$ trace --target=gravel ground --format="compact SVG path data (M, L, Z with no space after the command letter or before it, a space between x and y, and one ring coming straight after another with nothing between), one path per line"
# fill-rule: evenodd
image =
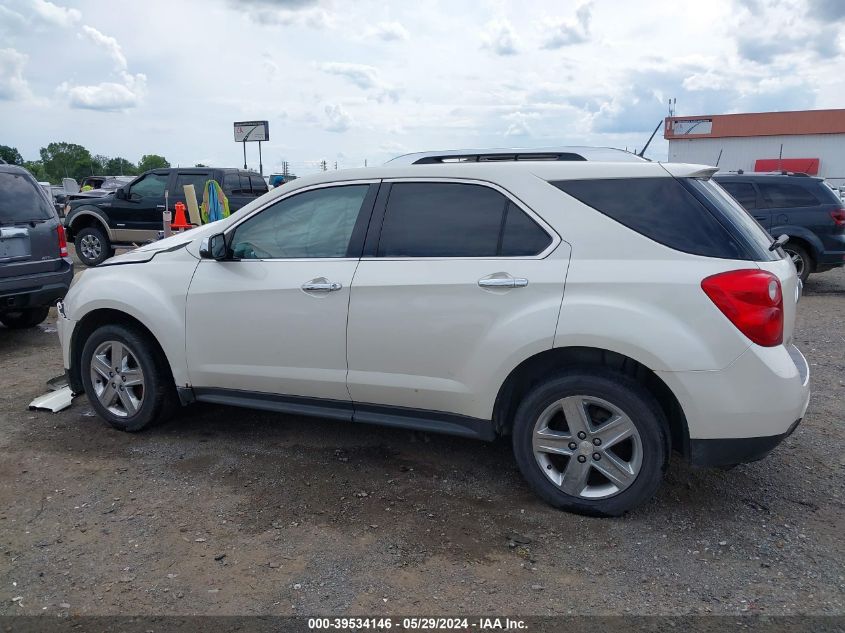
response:
M656 499L621 519L591 519L558 512L540 502L521 480L506 441L491 444L446 437L198 404L170 423L136 435L115 432L94 416L84 396L60 414L27 411L28 402L45 391L45 381L63 371L53 320L27 332L0 331L0 615L45 614L478 614L845 614L845 552L842 547L845 452L845 272L840 270L811 277L800 305L796 339L811 363L813 394L803 425L767 459L727 471L695 470L675 460Z

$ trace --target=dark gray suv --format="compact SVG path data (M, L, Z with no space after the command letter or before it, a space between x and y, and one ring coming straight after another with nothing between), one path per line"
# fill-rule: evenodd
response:
M810 273L821 272L845 265L845 211L842 200L822 179L799 174L767 173L720 173L713 178L743 206L775 237L785 234L790 238L783 249L792 257L801 280L805 282Z
M65 295L73 278L73 265L68 253L64 229L53 205L40 185L24 168L8 165L0 165L0 321L8 328L32 327L40 323L47 317L49 308Z

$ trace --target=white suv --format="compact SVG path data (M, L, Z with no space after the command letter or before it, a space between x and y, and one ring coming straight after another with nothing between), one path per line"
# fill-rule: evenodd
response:
M115 257L84 273L60 307L59 334L72 389L87 393L96 412L116 428L135 432L186 404L200 401L489 439L510 434L518 467L538 494L554 506L586 514L617 515L651 498L661 482L672 448L696 465L722 466L762 458L796 427L809 403L808 365L791 341L800 288L793 265L762 228L709 177L716 170L691 164L579 162L416 164L324 173L280 186L228 218Z

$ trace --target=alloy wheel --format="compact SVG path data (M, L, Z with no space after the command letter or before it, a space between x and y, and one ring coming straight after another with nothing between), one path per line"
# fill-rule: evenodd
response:
M585 499L601 499L611 497L625 490L635 481L642 465L643 457L642 443L638 430L630 417L612 403L592 396L576 395L560 399L548 406L539 417L533 428L532 447L536 461L548 479L568 495Z
M102 406L117 417L130 417L136 414L142 405L145 393L145 378L134 351L123 342L111 340L103 342L95 350L90 362L90 378L97 398Z
M95 235L87 234L80 239L80 249L81 253L87 260L92 261L98 259L102 252L102 243Z

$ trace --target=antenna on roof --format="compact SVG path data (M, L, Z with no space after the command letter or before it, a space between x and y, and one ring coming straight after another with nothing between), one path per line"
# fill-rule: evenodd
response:
M663 121L661 120L656 127L649 138L647 142L644 146L640 152L636 153L636 155L642 158L644 154L657 132L663 124Z
M723 148L720 148L720 151L716 161L715 166L718 167L723 152Z

